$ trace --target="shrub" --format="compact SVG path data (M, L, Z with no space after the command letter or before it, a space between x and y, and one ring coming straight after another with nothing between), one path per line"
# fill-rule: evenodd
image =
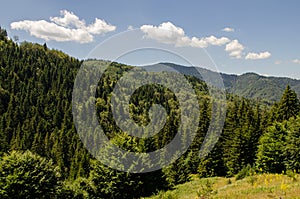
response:
M254 173L254 169L251 167L252 166L248 164L248 165L241 170L240 170L236 176L236 180L239 180L244 179L244 178L249 176L253 174Z
M297 181L297 176L296 172L291 170L287 170L286 175L287 173L287 176L291 178L293 181Z
M58 194L61 188L60 183L60 173L58 172L58 168L53 165L52 161L46 160L46 159L27 151L24 153L13 151L10 153L5 155L0 161L0 198L55 198Z
M213 182L210 180L208 179L204 182L206 183L201 185L201 190L200 188L197 192L197 196L200 198L209 198L210 196L213 192Z

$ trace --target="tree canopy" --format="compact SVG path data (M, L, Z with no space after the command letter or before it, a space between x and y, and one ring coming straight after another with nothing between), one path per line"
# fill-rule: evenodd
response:
M224 127L216 145L208 155L200 159L199 152L202 143L207 133L212 115L212 104L221 102L211 97L207 85L201 80L189 75L184 76L194 89L200 110L200 122L192 125L197 128L195 138L187 150L182 156L167 167L156 171L142 174L135 174L115 170L97 161L85 148L82 141L76 131L72 113L72 93L75 78L83 62L57 50L50 50L46 44L42 45L25 42L18 44L8 38L5 30L0 28L0 184L0 198L7 198L122 198L136 198L150 195L160 190L171 188L190 179L190 174L198 174L202 177L215 176L234 176L244 168L250 167L261 168L265 172L280 172L293 169L300 173L299 141L299 100L295 92L287 85L280 101L271 105L258 100L244 98L231 94L227 94L227 109ZM162 129L151 138L136 138L121 130L114 119L111 104L113 90L122 76L135 67L119 63L100 60L85 60L84 64L101 67L109 65L96 87L96 96L86 101L79 107L83 115L87 113L90 104L95 105L99 122L109 140L122 149L132 152L144 153L161 149L173 139L180 127L180 102L171 90L161 85L145 85L136 90L130 98L129 107L132 120L139 125L147 125L151 119L149 111L153 104L159 104L167 111L166 122ZM184 91L179 94L186 99L185 103L191 108L189 94ZM125 111L117 102L116 112L121 114ZM86 129L86 134L95 141L92 130ZM172 80L173 87L181 87L180 82ZM190 137L186 136L181 141L186 143ZM132 89L129 83L124 92ZM179 150L183 147L179 144L175 150ZM120 160L126 159L127 153ZM128 166L134 167L136 163ZM188 128L184 133L188 134Z

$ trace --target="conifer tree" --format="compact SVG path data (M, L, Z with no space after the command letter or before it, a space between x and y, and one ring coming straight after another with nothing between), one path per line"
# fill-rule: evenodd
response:
M283 153L285 158L285 164L287 169L290 170L295 170L298 174L300 171L300 124L300 117L295 118L297 119L292 118L289 120L287 124L288 128L288 132L286 138L286 142Z
M257 159L256 163L257 167L263 169L263 171L273 173L280 173L283 171L285 171L285 167L284 163L285 157L283 153L284 150L286 146L286 137L287 133L286 124L284 124L276 122L276 123L269 127L266 132L260 139L258 148Z
M294 118L298 115L300 109L300 105L299 100L296 93L291 89L289 85L288 84L285 90L279 103L279 109L278 113L279 115L278 117L279 121L287 120L291 117L295 117Z

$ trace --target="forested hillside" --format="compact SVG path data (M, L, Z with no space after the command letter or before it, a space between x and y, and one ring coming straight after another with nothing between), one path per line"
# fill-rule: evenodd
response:
M203 159L199 159L199 150L209 126L212 101L206 83L192 76L186 76L196 93L200 109L200 124L194 124L197 128L196 137L187 151L177 160L167 167L153 172L138 174L117 171L106 166L94 159L84 147L75 129L72 113L72 95L74 80L83 61L73 58L58 50L50 50L46 44L42 45L25 42L18 44L7 38L6 32L1 28L0 41L0 126L0 198L137 198L151 195L160 190L170 189L176 185L188 181L191 174L197 174L202 177L215 176L233 176L248 167L265 172L285 172L289 170L300 172L299 141L299 113L300 107L298 98L295 92L287 85L280 101L271 106L267 106L259 101L248 99L231 94L227 94L227 111L223 131L219 140L209 155ZM128 151L144 152L153 151L163 147L172 140L177 131L179 123L179 103L172 91L167 88L157 85L143 86L132 95L130 102L132 117L137 123L143 124L149 122L148 111L153 103L160 103L167 111L167 117L166 124L160 132L152 138L136 138L121 131L114 121L110 105L111 93L118 80L129 70L134 68L120 63L89 60L84 63L97 66L109 63L110 67L105 72L98 85L95 103L99 122L112 142Z
M71 105L71 101L73 82L77 71L80 66L80 61L70 57L59 51L47 49L46 45L43 46L26 42L19 45L9 40L0 40L1 44L0 56L1 70L1 95L1 124L0 126L1 152L6 152L12 150L23 150L28 149L54 161L58 166L64 170L63 175L75 177L80 173L84 173L87 162L87 154L83 148L72 124Z
M264 101L268 103L271 102L279 101L284 90L287 85L291 85L290 86L299 96L300 92L300 80L283 77L268 77L256 74L257 73L247 73L239 75L220 73L224 83L224 86L228 92L236 95L251 99L259 99ZM198 67L190 67L169 63L163 63L163 65L166 65L184 74L194 76L202 80L201 74L205 74L209 78L213 79L217 77L218 73L204 68ZM154 68L160 68L159 64L154 64L156 65L147 66L145 67Z

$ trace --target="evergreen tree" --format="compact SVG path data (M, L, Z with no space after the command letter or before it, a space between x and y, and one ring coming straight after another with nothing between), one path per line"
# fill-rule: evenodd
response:
M300 108L299 98L298 100L297 95L291 88L288 84L283 94L280 103L279 101L279 106L278 117L279 121L287 120L291 117L295 117L294 118L298 115Z
M255 161L255 153L257 149L258 138L260 133L259 126L260 128L260 118L256 113L255 115L254 107L252 107L249 100L235 98L233 104L228 107L228 111L225 123L223 135L222 135L224 142L223 151L224 149L224 164L226 165L228 173L230 176L235 174L248 164L253 164Z
M295 118L297 119L291 118L288 122L287 124L288 128L288 133L286 137L286 142L283 153L284 153L285 161L286 168L289 170L296 170L296 172L300 172L300 125L300 117Z
M257 159L256 163L258 168L264 169L263 170L263 171L273 173L280 173L283 171L285 171L285 167L284 163L285 157L283 153L284 150L286 146L286 137L287 133L286 124L279 123L275 123L275 124L268 128L266 133L262 136L259 142L260 144L258 147Z
M1 28L1 25L0 27L0 40L6 39L7 37L7 31L6 30Z
M205 177L222 176L226 176L226 175L228 171L225 165L224 164L223 150L222 143L224 143L223 138L222 136L221 136L212 151L205 157L200 161L198 168L198 173L200 177Z

